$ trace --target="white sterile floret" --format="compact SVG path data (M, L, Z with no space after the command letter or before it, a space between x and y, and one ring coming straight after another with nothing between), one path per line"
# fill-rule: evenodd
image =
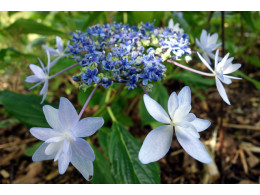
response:
M170 19L168 24L168 28L173 29L173 31L175 31L177 33L183 34L184 32L184 30L183 29L179 27L179 23L176 23L174 26L174 22L173 19Z
M31 89L41 84L42 83L44 83L42 90L40 91L40 95L44 95L43 96L41 103L43 103L43 102L46 97L48 90L48 86L49 72L51 63L50 62L50 55L48 51L47 50L47 55L48 59L47 66L45 67L42 61L38 58L38 59L40 63L42 68L39 67L39 66L32 64L29 65L30 68L34 74L35 75L28 76L25 80L25 82L32 83L38 83L29 89Z
M198 118L192 113L189 113L191 109L191 94L190 89L187 85L179 92L178 96L174 91L170 96L168 102L168 113L154 100L147 95L144 95L144 102L147 110L152 117L159 122L166 124L152 130L147 136L144 141L139 153L139 160L144 164L156 161L164 157L169 150L172 142L173 132L173 128L175 128L176 136L178 141L185 151L191 156L197 160L204 163L211 163L212 161L204 146L199 139L200 137L198 132L200 132L206 129L211 125L210 121Z
M65 98L61 98L60 101L59 109L56 109L48 105L44 106L43 109L46 119L51 128L45 128L35 127L30 129L30 133L35 137L45 142L37 150L32 157L33 161L40 161L54 159L54 161L58 161L58 168L60 174L64 174L70 162L83 176L87 180L91 180L93 173L93 162L95 158L94 152L89 144L86 140L80 137L87 137L93 135L97 130L103 126L104 122L103 118L99 117L90 117L80 120L77 112L69 100Z
M46 50L47 53L47 51L51 54L49 55L55 56L59 56L51 62L50 67L51 67L57 63L57 61L63 57L67 56L68 55L63 52L65 52L64 49L63 43L61 38L58 36L56 36L56 43L57 49L55 49L45 45L41 46Z
M217 89L220 95L225 102L229 105L230 105L230 102L228 98L224 87L221 81L226 84L231 84L232 82L231 78L232 79L242 79L237 77L226 75L227 74L232 73L239 69L241 66L241 64L232 64L232 62L234 58L233 57L229 58L229 53L225 55L225 57L219 62L218 56L219 54L219 50L217 50L215 56L215 62L214 71L211 67L203 57L198 53L197 53L199 57L205 66L214 74L216 82Z
M218 38L218 34L216 33L212 34L214 35L207 34L207 31L203 29L200 38L200 42L196 37L196 44L202 51L202 55L209 65L210 64L211 64L210 58L214 59L214 54L212 52L216 49L221 45L221 43L217 43Z

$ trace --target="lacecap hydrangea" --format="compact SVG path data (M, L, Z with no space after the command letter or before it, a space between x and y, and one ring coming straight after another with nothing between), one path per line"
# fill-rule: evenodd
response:
M185 55L190 55L191 51L189 47L189 36L181 31L176 31L172 28L162 28L154 27L153 23L146 22L136 26L125 25L116 23L101 25L98 24L91 27L87 28L86 32L77 32L73 33L70 42L67 47L66 53L71 55L81 66L81 72L73 76L74 81L82 82L82 86L86 87L98 83L107 88L115 82L118 83L126 83L129 89L133 89L140 85L150 87L149 82L162 80L165 75L166 67L161 63L168 59L177 59Z

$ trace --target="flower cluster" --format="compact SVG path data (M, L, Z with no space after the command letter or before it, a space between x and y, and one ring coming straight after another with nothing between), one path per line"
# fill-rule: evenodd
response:
M232 83L232 79L242 79L237 77L226 75L227 74L232 73L239 69L241 66L241 64L232 64L232 62L234 58L233 57L229 58L229 53L225 55L223 59L219 57L219 49L217 49L222 43L217 44L218 34L216 33L212 35L208 34L205 30L203 30L200 37L200 41L199 42L196 38L196 44L202 51L203 58L197 51L198 56L206 67L214 74L211 75L215 77L217 89L220 95L225 102L229 105L231 105L223 85L221 82L228 85ZM214 59L214 71L211 66L211 62L210 58ZM217 50L215 54L215 55L211 52L215 50L216 48Z
M81 73L74 77L74 81L81 81L89 85L100 82L101 85L106 88L114 82L125 82L129 89L133 89L139 84L146 85L152 81L159 81L163 79L166 69L162 62L170 58L175 59L182 57L184 55L190 55L191 53L189 46L189 37L180 30L172 27L164 28L158 28L154 27L153 23L146 22L136 26L123 25L117 23L101 25L97 25L87 28L87 32L76 32L72 34L71 44L68 45L67 53L72 55L75 60L81 64L82 68Z
M46 68L40 59L41 67L31 64L30 68L34 74L26 78L27 83L37 83L34 87L44 82L44 86L40 93L43 97L42 102L45 98L48 90L48 81L53 78L74 67L80 65L81 71L72 77L74 81L82 83L80 87L95 86L85 103L79 115L71 103L65 98L61 98L58 110L48 105L42 108L47 121L51 128L45 128L35 127L30 130L31 134L44 142L33 156L33 161L40 161L53 159L58 162L59 173L64 174L70 162L79 170L86 180L91 180L93 173L93 163L95 155L89 143L81 138L93 135L105 123L102 117L91 117L79 120L96 90L100 85L108 89L115 82L124 84L131 90L141 85L145 93L143 99L148 112L157 121L166 124L151 131L147 136L139 152L139 160L144 164L159 160L168 152L171 145L174 129L179 143L188 154L199 161L205 163L211 163L212 159L199 139L199 132L203 131L211 125L210 121L198 118L191 112L191 92L188 86L183 88L178 95L174 92L170 95L168 102L168 113L154 100L150 97L145 89L151 89L151 81L161 81L165 76L167 68L162 62L167 61L180 67L202 75L215 77L217 88L225 103L230 104L224 87L221 83L232 84L231 79L241 79L226 74L232 73L242 66L238 64L232 64L233 59L227 53L224 58L220 58L217 41L218 37L216 33L212 35L203 30L200 39L196 39L196 43L201 50L202 56L197 53L202 62L212 73L206 73L187 67L176 62L180 58L192 54L189 45L189 38L177 24L170 20L168 28L158 28L148 22L135 26L124 25L116 23L101 25L97 25L87 28L86 32L76 32L72 34L72 38L64 50L61 37L56 37L57 50L44 45L48 59ZM65 55L75 59L76 63L49 77L50 68L56 64ZM211 68L211 59L215 59L215 69ZM50 55L57 57L51 61ZM216 54L211 53L217 49Z

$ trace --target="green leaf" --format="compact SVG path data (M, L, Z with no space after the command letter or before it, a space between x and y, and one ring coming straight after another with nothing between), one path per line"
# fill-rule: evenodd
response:
M151 184L160 183L160 171L159 167L157 163L152 163L145 165L140 162L138 158L138 153L140 149L141 145L140 141L136 139L123 127L117 123L113 123L110 143L109 152L110 161L112 162L112 172L117 182L121 183L136 184Z
M78 101L81 106L83 106L85 103L90 94L94 88L95 87L90 87L84 92L83 90L79 90L78 95ZM93 107L97 105L99 105L100 102L103 97L102 92L99 90L95 90L97 91L93 94L93 98L92 96L90 103L89 101L88 107Z
M91 181L91 183L96 184L114 184L115 182L115 181L111 173L110 163L108 159L94 146L92 145L90 146L93 148L95 155L95 160L93 164L94 168L94 173L93 178Z
M9 119L2 120L0 123L0 128L10 127L15 125L19 124L19 121L17 119L13 118L7 118Z
M124 126L129 127L133 126L133 122L131 118L128 116L122 113L119 113L115 116L119 123Z
M33 155L37 149L41 146L43 142L38 142L36 143L32 146L28 148L24 151L24 154L29 157L33 156Z
M98 130L98 141L100 145L103 149L106 155L109 155L109 144L110 138L112 131L111 129L106 127L102 127L102 128Z
M152 98L156 101L166 110L168 102L169 95L168 94L167 89L162 85L164 84L160 83L157 82L152 85L154 85L152 90L153 91L149 93L151 97ZM142 124L143 126L151 123L154 122L154 119L151 117L146 108L143 101L143 98L141 98L138 105L139 109L140 116L142 121Z
M6 90L0 92L0 104L4 105L4 109L11 115L15 116L18 120L25 124L29 127L49 127L48 123L46 121L45 117L43 113L42 108L43 105L40 104L41 100L41 97L33 95L25 95L19 94ZM45 104L47 103L46 101Z
M213 79L207 79L199 75L186 70L182 72L178 72L176 71L167 78L172 77L176 79L180 80L186 84L189 85L194 85L198 86L202 88L206 88L210 86L215 85L215 80Z
M237 75L239 75L250 82L254 84L256 88L260 90L260 82L248 76L241 71L239 70L236 71Z
M27 34L32 33L44 35L66 35L66 34L53 28L37 22L33 20L27 19L23 19L23 18L15 21L15 22L5 29L7 31L12 34L18 34L16 33L23 34Z

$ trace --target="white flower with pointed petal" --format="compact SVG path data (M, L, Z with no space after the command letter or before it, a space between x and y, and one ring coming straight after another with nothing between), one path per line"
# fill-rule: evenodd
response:
M39 66L32 64L29 65L30 68L34 74L35 75L28 76L25 80L25 82L32 83L38 83L29 89L32 89L37 86L41 84L42 83L44 83L42 90L40 91L40 95L44 95L43 96L41 103L41 105L46 97L48 90L48 81L49 77L50 63L50 55L48 51L47 50L47 55L48 59L47 66L45 67L42 61L38 58L38 59L40 63L42 68L39 67Z
M103 118L99 117L91 117L85 118L79 121L79 117L75 109L69 100L65 98L61 98L60 101L59 109L56 109L48 105L44 106L43 109L46 119L51 128L41 128L35 127L30 129L30 133L35 137L45 142L37 149L32 158L33 161L40 161L54 159L54 161L58 161L58 168L60 174L64 174L70 162L83 176L87 180L91 180L93 173L93 162L95 158L94 152L88 142L80 137L87 137L93 135L97 130L103 126L104 122Z
M217 44L218 36L218 34L216 33L212 34L214 35L207 34L207 31L203 29L200 38L200 42L196 37L196 45L203 51L202 55L209 65L210 64L211 64L210 58L214 59L214 54L212 52L216 49L222 44L220 43Z
M215 56L215 69L214 71L211 67L203 57L197 52L198 55L201 60L206 67L214 74L216 82L217 89L220 95L225 102L229 105L230 105L230 102L228 98L224 87L221 81L226 84L228 84L228 85L232 83L232 80L230 79L242 79L237 77L226 75L227 74L232 73L239 69L241 66L241 64L232 64L232 62L234 58L232 57L228 59L229 55L229 53L225 55L225 57L219 62L218 60L219 50L217 50Z
M199 161L205 163L211 163L212 161L204 146L199 139L200 137L198 132L200 132L206 129L211 125L210 121L198 118L194 114L190 113L191 107L191 94L190 89L187 85L179 92L178 96L174 91L170 96L168 102L168 113L154 100L147 95L144 95L144 102L147 110L152 117L159 122L166 124L151 131L147 136L144 141L139 153L139 159L143 164L147 164L158 160L162 158L169 151L172 141L173 132L173 128L175 127L176 137L180 144L187 153L194 158Z
M67 56L69 54L64 54L64 48L63 43L61 37L57 36L56 37L56 41L57 49L52 48L45 45L41 46L46 50L47 53L47 51L51 54L49 55L57 56L59 56L51 62L50 67L51 67L57 63L57 61L63 57Z
M176 23L174 26L174 22L173 19L170 19L168 24L168 28L173 29L173 31L178 32L176 33L180 32L178 33L183 34L184 32L184 30L183 29L179 27L179 23Z

